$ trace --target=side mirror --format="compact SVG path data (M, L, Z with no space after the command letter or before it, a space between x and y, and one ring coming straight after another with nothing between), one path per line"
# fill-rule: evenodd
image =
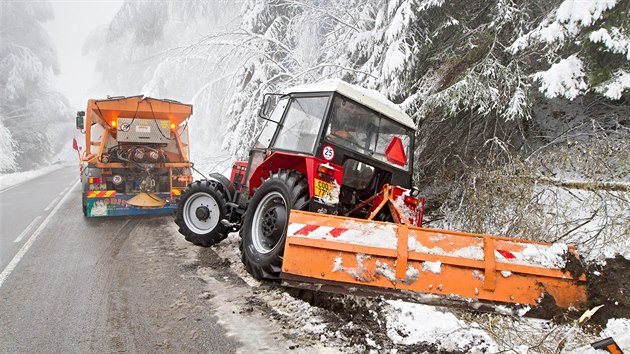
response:
M84 120L85 112L83 111L79 111L77 112L76 121L76 129L80 130L84 130Z
M273 110L275 107L275 102L274 98L276 97L275 95L265 94L263 99L263 103L261 108L259 112L259 116L264 119L269 119L269 118L273 112Z
M269 93L265 93L263 97L263 103L260 109L258 114L260 118L267 120L271 120L271 116L273 113L277 105L281 98L288 96L283 94Z

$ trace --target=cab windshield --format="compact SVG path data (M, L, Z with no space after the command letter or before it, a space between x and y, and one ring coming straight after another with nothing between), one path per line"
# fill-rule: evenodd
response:
M340 145L362 154L367 155L391 165L408 171L410 167L410 154L411 139L414 134L413 130L398 123L370 109L344 97L337 95L334 99L330 122L326 131L326 139L333 143Z
M325 116L330 96L320 96L318 97L302 97L284 98L279 101L269 121L267 121L257 141L255 147L262 148L270 147L294 152L313 153L322 122ZM275 141L272 141L275 135Z

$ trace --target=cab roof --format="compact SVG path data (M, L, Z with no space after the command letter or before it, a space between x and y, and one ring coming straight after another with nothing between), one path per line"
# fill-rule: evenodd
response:
M319 92L336 92L378 112L414 130L418 129L413 120L397 105L390 101L380 93L374 90L370 90L356 85L353 85L339 79L329 79L317 83L307 84L285 89L282 94Z

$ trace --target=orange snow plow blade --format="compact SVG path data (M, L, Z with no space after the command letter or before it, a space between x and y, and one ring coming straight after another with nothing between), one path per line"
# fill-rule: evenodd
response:
M440 304L443 299L462 303L469 307L484 309L493 304L518 304L534 308L543 303L556 307L582 309L586 302L586 277L582 271L574 269L570 272L564 268L580 267L578 255L573 247L502 237L423 228L291 210L281 276L284 285L311 289L360 294L388 294L427 303Z

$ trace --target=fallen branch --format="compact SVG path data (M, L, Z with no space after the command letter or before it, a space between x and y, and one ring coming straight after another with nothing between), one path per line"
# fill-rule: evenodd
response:
M536 176L516 176L511 179L532 181L538 184L541 184L554 186L574 189L589 190L593 191L596 190L614 191L621 192L630 192L630 182L599 181L589 181L567 180L563 180L555 178Z

